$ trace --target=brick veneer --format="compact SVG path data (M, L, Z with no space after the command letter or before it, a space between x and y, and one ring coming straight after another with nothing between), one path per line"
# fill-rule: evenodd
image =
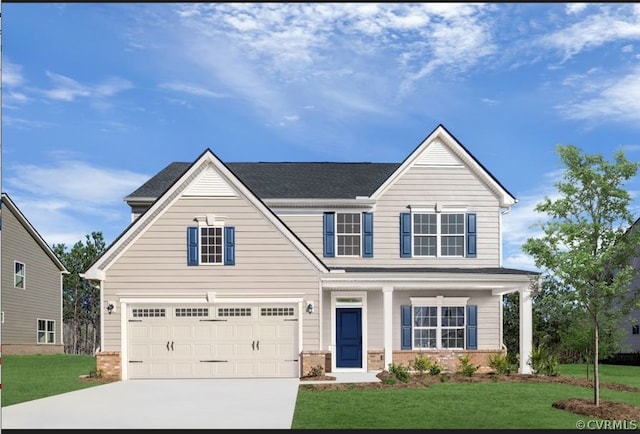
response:
M1 348L2 354L7 355L30 355L43 354L47 355L54 354L64 354L64 344L5 344Z
M459 370L460 366L460 362L458 358L468 354L470 363L475 366L479 366L477 373L484 373L491 372L494 370L489 367L489 357L498 354L506 355L506 350L436 350L432 351L393 351L393 363L400 364L407 366L420 354L428 358L433 362L436 362L443 366L445 372L455 372Z
M103 378L114 380L122 380L121 363L121 357L120 352L98 352L96 355L96 360L97 368L101 373Z

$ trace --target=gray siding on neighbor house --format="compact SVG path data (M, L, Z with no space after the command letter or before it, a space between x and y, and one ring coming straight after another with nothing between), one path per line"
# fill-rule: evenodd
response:
M373 234L374 258L346 257L322 258L329 267L349 266L454 267L496 267L500 265L500 209L498 201L494 194L466 167L413 166L399 178L378 198L373 215L374 230ZM467 212L477 214L477 258L446 257L426 258L401 258L399 247L399 217L401 212L409 212L408 205L433 205L435 204L466 207ZM279 216L319 257L323 257L323 212L314 210L303 214L281 212ZM335 210L339 212L358 212L358 210Z
M301 297L318 303L319 275L317 268L260 212L243 196L231 197L182 197L162 213L128 248L108 269L104 286L104 301L115 300L122 296L146 296L159 298L179 295L203 296L211 290L218 294L253 297ZM194 218L208 214L224 217L226 226L235 226L235 266L216 265L187 266L186 232L188 226L198 226ZM104 316L105 351L118 351L120 347L120 308L113 314ZM319 340L318 314L305 314L303 329L304 349L317 349Z
M1 262L2 270L1 308L4 315L4 323L2 323L2 345L23 345L28 346L37 344L37 319L55 320L55 344L63 344L62 327L62 312L61 271L13 213L9 206L2 206L2 228L1 232L2 242ZM14 260L25 264L25 289L20 289L14 287ZM45 346L50 344L39 344Z

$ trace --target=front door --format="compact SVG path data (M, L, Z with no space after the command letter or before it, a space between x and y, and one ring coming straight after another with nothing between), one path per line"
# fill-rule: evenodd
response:
M362 308L348 307L350 308L336 308L336 368L362 368Z

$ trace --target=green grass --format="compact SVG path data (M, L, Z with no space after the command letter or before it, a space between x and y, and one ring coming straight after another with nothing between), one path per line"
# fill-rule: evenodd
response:
M640 388L640 367L634 366L599 364L599 377L600 383L615 383L624 384ZM564 365L559 365L559 374L579 378L593 380L593 364L574 364ZM588 378L587 375L587 365L588 367Z
M371 389L316 390L301 388L298 393L292 428L297 429L470 429L476 428L495 429L575 429L577 421L594 419L551 407L553 402L568 398L593 398L593 390L589 388L550 383L441 383L418 389L401 388ZM623 368L608 366L602 375L609 381L614 378L623 384L634 385L640 375L640 367ZM600 395L601 400L619 401L640 406L640 393L613 391L602 387ZM580 366L574 367L564 366L561 372L570 372L574 369L580 376Z
M96 359L92 356L86 356L58 354L54 355L2 355L1 380L2 386L0 394L1 403L3 407L23 402L99 385L101 383L83 382L78 379L82 375L88 375L96 369Z

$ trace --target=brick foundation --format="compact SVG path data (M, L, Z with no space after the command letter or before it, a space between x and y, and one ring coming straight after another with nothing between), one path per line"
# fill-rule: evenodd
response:
M60 344L49 344L45 345L29 344L3 344L1 350L3 355L36 355L41 354L45 355L58 354L64 354L64 345Z
M393 356L393 363L408 366L410 362L414 360L417 356L421 354L425 357L429 358L432 362L436 362L443 366L445 372L452 373L458 371L461 365L458 358L468 354L470 363L475 366L480 366L476 372L483 373L493 372L493 369L489 367L489 357L498 354L506 355L506 350L434 350L432 351L394 351Z
M324 373L331 372L331 353L327 351L306 351L301 353L301 361L302 359L300 377L308 375L311 371L311 370L319 365L324 369Z
M114 380L122 380L121 363L121 357L120 352L98 352L96 355L96 362L97 368L101 374L103 378Z

